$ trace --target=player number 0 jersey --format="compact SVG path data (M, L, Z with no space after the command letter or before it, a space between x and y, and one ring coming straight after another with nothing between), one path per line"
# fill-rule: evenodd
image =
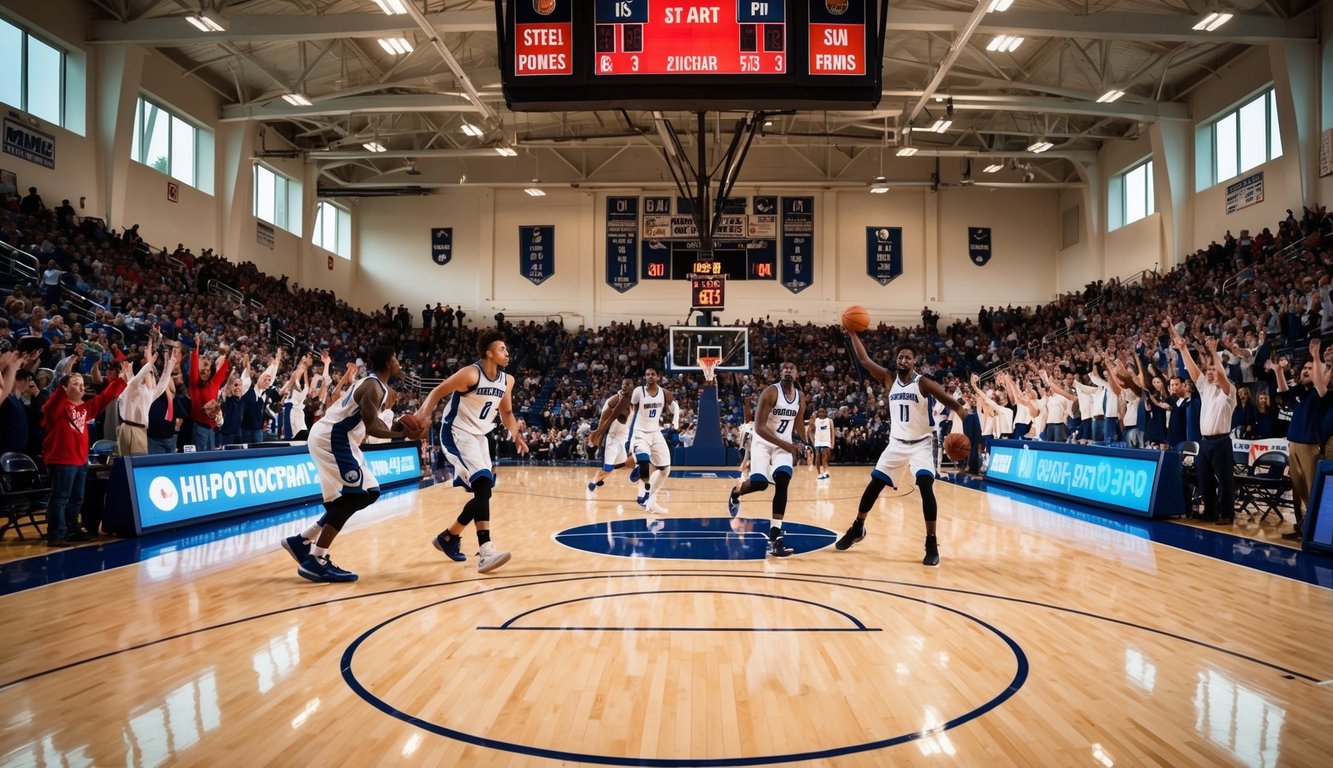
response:
M506 392L507 374L498 370L496 379L488 379L481 365L476 363L479 377L477 385L466 392L454 392L445 410L442 427L447 428L456 428L474 435L485 435L493 430L500 403Z

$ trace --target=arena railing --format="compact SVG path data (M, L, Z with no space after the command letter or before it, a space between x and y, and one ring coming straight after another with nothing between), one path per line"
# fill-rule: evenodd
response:
M29 253L0 240L0 270L11 276L35 282L40 277L40 262L36 257Z
M62 303L68 308L68 312L77 318L84 324L98 322L97 311L109 312L108 308L70 287L61 284ZM112 325L105 325L110 335L114 336L122 348L125 344L126 338L122 330Z

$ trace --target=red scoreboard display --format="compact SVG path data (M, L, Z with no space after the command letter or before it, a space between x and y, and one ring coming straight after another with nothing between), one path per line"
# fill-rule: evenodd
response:
M736 109L871 108L880 101L882 48L888 0L499 0L496 4L501 43L504 90L511 109L519 111L625 108L652 109Z

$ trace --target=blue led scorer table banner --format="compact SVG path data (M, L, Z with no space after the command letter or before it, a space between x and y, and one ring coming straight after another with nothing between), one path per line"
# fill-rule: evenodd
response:
M1036 441L996 440L992 445L986 475L987 479L1093 505L1146 517L1167 517L1183 514L1183 500L1178 453L1108 448Z

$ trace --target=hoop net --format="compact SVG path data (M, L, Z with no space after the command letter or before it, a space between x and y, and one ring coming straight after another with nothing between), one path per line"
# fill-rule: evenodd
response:
M698 361L706 382L713 382L715 378L715 373L716 367L721 361L721 357L699 357Z

